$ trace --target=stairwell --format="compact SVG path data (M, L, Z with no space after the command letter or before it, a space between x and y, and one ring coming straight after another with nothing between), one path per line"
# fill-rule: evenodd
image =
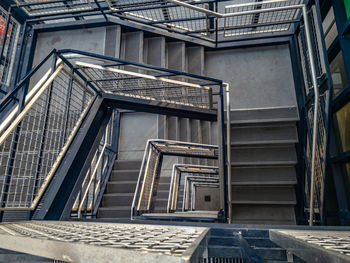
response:
M294 209L296 203L295 192L296 176L294 167L296 163L295 143L297 143L296 123L298 119L298 114L295 107L278 107L274 108L231 110L231 116L232 193L233 222L248 224L296 224ZM198 120L130 111L126 111L121 113L121 127L118 158L108 184L98 216L103 219L114 218L129 218L131 204L143 154L147 140L157 138L211 144L218 144L217 124ZM142 31L121 33L117 41L120 45L120 57L129 60L201 75L205 75L205 57L206 53L203 47L187 47L185 42L170 42L164 37L146 37ZM169 157L164 160L160 178L156 201L154 205L154 212L165 212L167 205L171 172L173 163L187 163L209 165L215 165L214 161Z
M295 166L297 162L295 145L298 141L296 126L298 119L297 109L294 107L279 107L279 108L243 110L237 110L231 111L231 131L232 198L233 223L242 224L276 224L287 225L296 223L294 209L296 204L295 185L297 184Z

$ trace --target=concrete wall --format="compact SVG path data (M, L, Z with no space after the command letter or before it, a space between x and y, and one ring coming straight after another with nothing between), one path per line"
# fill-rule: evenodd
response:
M218 188L200 187L196 187L196 210L214 211L218 211L220 208L220 189ZM205 201L205 196L210 196L210 201Z
M231 108L236 109L287 106L296 106L296 99L289 49L288 45L281 45L277 46L260 47L252 48L236 49L221 51L214 51L206 52L205 59L205 75L230 83L231 99Z
M33 66L37 65L45 57L54 49L75 49L95 53L118 57L120 52L120 45L119 41L120 37L120 26L110 26L110 27L83 29L61 31L38 33L34 58L33 62ZM43 69L36 74L31 83L32 85L37 82L46 70ZM47 67L52 66L49 62Z

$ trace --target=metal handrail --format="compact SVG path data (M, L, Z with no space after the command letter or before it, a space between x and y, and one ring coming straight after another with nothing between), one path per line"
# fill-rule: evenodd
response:
M51 94L55 84L54 83L59 74L64 74L68 76L87 93L91 96L95 95L91 90L86 87L83 81L72 75L70 69L62 60L58 60L55 64L55 70L51 73L52 69L47 72L44 76L28 95L26 96L24 108L19 112L19 105L15 106L14 108L6 119L3 126L1 128L2 133L0 137L0 145L4 144L9 138L11 143L15 143L11 137L9 137L19 126L32 109L37 110L35 105L45 93ZM8 207L5 206L6 200L2 200L0 210L34 210L38 204L54 174L69 145L73 139L81 124L83 119L93 100L88 100L86 106L82 111L80 116L72 130L65 141L62 139L64 144L57 155L50 170L41 183L39 188L36 193L33 192L34 196L24 203L22 205L21 201L17 201L21 204ZM3 198L8 194L5 188L6 183L4 181L1 193ZM22 81L21 81L18 87L29 80L29 77ZM39 68L35 68L28 76L32 76ZM4 99L7 100L12 97L12 95ZM44 128L43 132L45 133L47 128ZM48 103L46 107L51 107ZM10 163L7 167L11 168ZM60 147L58 144L54 147ZM54 53L50 53L49 57ZM7 125L10 121L12 122L8 125ZM29 198L25 196L26 200Z
M208 176L209 175L213 175L215 176L219 174L218 172L219 168L216 166L195 165L181 164L174 164L173 166L170 185L169 192L167 209L167 213L173 212L176 211L178 196L179 191L181 182L181 177L182 173L190 174L195 175L204 175Z
M153 191L158 183L162 157L163 155L167 155L187 157L192 157L214 159L218 159L218 146L176 141L155 139L147 141L144 153L144 155L135 191L131 208L131 219L140 214L150 211L154 195ZM152 159L156 160L153 162L150 160ZM170 150L166 150L168 146Z

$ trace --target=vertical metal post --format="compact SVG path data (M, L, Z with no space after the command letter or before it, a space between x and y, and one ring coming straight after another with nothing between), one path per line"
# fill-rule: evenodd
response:
M218 130L219 138L219 164L220 178L221 185L220 186L221 189L220 194L221 201L220 203L221 209L223 209L224 214L224 218L226 221L227 217L228 208L227 187L227 175L225 167L226 166L226 162L225 139L225 129L224 106L224 95L223 84L221 84L220 87L220 95L218 103L218 126L219 132Z
M227 163L226 161L227 171L228 191L228 221L231 225L232 221L232 185L231 164L231 133L230 135L231 127L230 106L230 88L228 83L223 83L225 87L226 101L226 134L227 142L226 140L227 152Z
M310 29L308 18L306 5L303 5L302 9L303 13L303 17L305 29L305 33L310 63L312 81L314 93L314 110L313 127L312 148L311 169L310 198L310 202L309 209L310 207L309 220L309 225L311 226L313 225L314 207L314 203L315 181L315 169L316 147L317 141L318 119L319 95L319 93L316 72L316 68L313 55L311 38Z
M324 157L325 162L324 179L324 200L325 200L327 180L328 180L327 175L328 165L329 153L330 135L332 119L331 103L333 94L333 84L328 58L326 45L325 41L325 37L322 25L322 21L320 7L319 0L315 0L318 27L320 32L321 38L320 40L322 45L322 53L324 61L328 82L329 86L326 109L327 113L327 118L328 120L326 130L326 137ZM325 213L321 213L321 224L324 224L325 220ZM322 210L325 211L325 201L322 205Z

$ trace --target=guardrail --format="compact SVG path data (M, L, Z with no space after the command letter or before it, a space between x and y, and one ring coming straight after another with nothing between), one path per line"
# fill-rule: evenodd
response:
M179 193L182 181L181 180L183 174L191 175L195 176L205 176L218 177L219 173L219 168L215 166L194 165L184 164L174 164L173 167L170 184L168 201L167 210L168 213L174 212L178 210L178 201L181 196L179 196Z
M189 114L192 110L197 114L201 112L214 116L218 112L217 107L218 100L212 101L213 92L222 84L217 80L186 73L161 68L76 50L53 50L16 85L0 102L0 114L1 118L0 133L0 184L1 188L0 203L0 211L35 210L62 159L70 145L92 103L97 96L104 97L110 103L109 107L115 107L112 100L118 100L120 107L133 107L129 105L143 104L147 107L156 107L166 111L168 107L172 108L173 113L178 111ZM96 154L97 165L90 169L90 176L87 183L84 187L80 197L83 201L78 206L83 209L89 197L89 189L96 179L98 168L105 164L103 152L109 151L107 146Z
M120 120L120 113L116 110L114 110L101 140L92 160L91 165L87 171L79 192L72 208L71 217L84 218L96 218L97 212L99 206L113 167L117 155L119 126Z
M134 218L143 214L152 212L152 205L155 200L156 193L158 186L163 157L165 155L184 157L202 158L209 159L219 159L219 147L214 145L209 145L166 140L148 140L145 150L144 155L136 188L131 209L131 218ZM220 172L224 175L224 170Z

